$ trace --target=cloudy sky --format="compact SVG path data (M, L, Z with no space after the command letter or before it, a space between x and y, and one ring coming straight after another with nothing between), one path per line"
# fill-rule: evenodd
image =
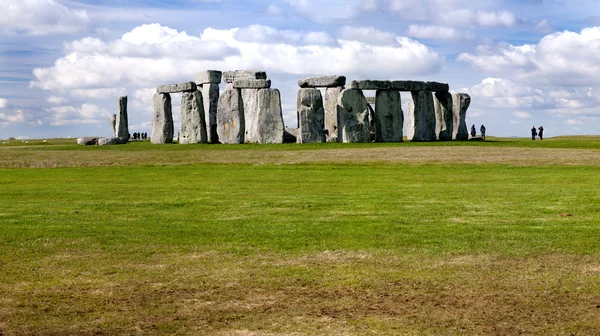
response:
M130 130L151 132L152 94L157 85L193 80L195 73L204 70L258 69L267 71L274 87L281 90L286 125L295 126L296 79L306 76L340 74L352 79L404 79L448 82L453 91L470 93L473 102L467 116L468 124L485 124L491 136L527 136L532 125L544 125L547 136L600 133L600 15L600 1L587 0L340 0L106 0L102 1L82 0L0 0L0 138L15 137L43 138L110 134L109 117L116 109L116 96L128 95ZM173 107L177 118L179 108L176 96ZM405 106L410 97L403 95Z

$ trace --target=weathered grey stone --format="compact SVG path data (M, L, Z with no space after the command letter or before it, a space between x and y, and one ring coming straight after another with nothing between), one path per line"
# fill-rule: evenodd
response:
M221 95L218 102L217 123L217 131L220 142L224 144L242 144L245 140L245 123L241 90L231 89L229 90L225 90Z
M195 83L198 85L208 84L212 83L214 84L218 84L221 82L222 78L222 72L217 70L207 70L196 74L195 79Z
M375 115L375 142L401 142L403 135L403 128L404 118L401 103L401 96L399 91L393 90L378 90L376 94Z
M270 88L271 86L271 80L257 79L238 79L233 82L233 87L236 89L259 89Z
M324 131L324 109L322 96L320 91L315 88L301 88L298 92L297 106L299 134L297 143L321 143L326 141L326 137Z
M86 146L97 145L100 138L101 137L81 137L77 139L77 144Z
M338 129L338 141L346 143L365 143L370 142L369 111L369 106L361 90L355 89L344 89L339 95L337 107Z
M376 104L376 97L366 97L368 104Z
M111 123L112 132L113 136L116 136L116 122L117 116L116 114L112 114L110 118L110 125Z
M120 137L128 138L129 134L128 125L127 102L127 96L122 97L118 97L117 104L116 125L115 136Z
M435 82L413 81L400 81L378 80L362 80L358 81L352 81L349 87L353 89L370 90L386 90L409 91L448 91L449 87L448 84Z
M204 105L201 92L196 91L192 93L183 93L181 99L181 112L179 138L179 143L182 144L207 143L206 125L205 120Z
M242 109L244 116L245 130L244 143L258 143L257 120L259 113L258 98L258 94L259 90L255 89L240 89L241 97L243 104L243 109Z
M467 110L470 105L471 101L471 97L467 94L461 93L452 94L452 103L453 125L452 140L469 140L469 135L468 130L466 122L466 114Z
M202 94L204 103L205 121L207 132L207 138L208 142L213 143L218 143L217 124L217 116L218 104L220 89L218 84L211 83L209 84L204 84L202 87Z
M159 144L172 143L173 140L174 128L172 113L171 95L167 93L163 94L156 93L153 97L154 107L153 127L152 129L151 142L154 144Z
M280 94L279 90L275 89L262 89L258 91L258 100L259 114L256 120L257 124L256 128L257 138L257 142L261 144L279 144L283 143L284 124L283 119Z
M433 100L433 94L429 91L412 91L412 101L409 105L409 110L407 124L407 139L410 141L417 141L421 142L430 141L435 141L436 137L435 130L436 125L435 118L435 110Z
M367 105L369 112L369 123L370 141L373 142L374 142L376 137L375 122L375 111L371 105L369 104Z
M266 72L262 71L254 70L237 70L231 71L223 72L223 83L232 83L236 80L241 79L261 79L266 80L267 76Z
M105 137L107 138L102 138L98 139L98 143L96 143L100 146L113 145L117 145L126 144L127 142L127 138L117 137Z
M302 88L319 88L340 87L345 86L346 82L346 76L315 76L313 77L308 77L298 80L298 85Z
M157 93L161 94L168 93L189 92L193 92L197 90L197 86L196 83L192 82L183 82L185 83L173 84L165 85L157 87Z
M453 107L452 96L449 92L445 91L440 91L435 93L434 98L434 103L436 118L436 136L437 140L444 141L448 141L452 140L453 136Z
M325 101L324 105L325 109L325 132L330 139L334 134L337 140L338 129L337 110L338 99L340 92L345 88L341 87L336 87L334 88L327 88L325 92Z
M333 135L327 136L326 142L329 143L334 143L338 142L338 139L337 134L331 134Z

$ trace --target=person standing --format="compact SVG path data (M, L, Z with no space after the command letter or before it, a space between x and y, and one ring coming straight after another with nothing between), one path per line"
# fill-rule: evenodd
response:
M482 139L485 140L486 129L484 125L482 124L480 128L480 131Z
M476 137L476 130L475 125L472 125L471 130L471 136L472 138Z
M533 126L531 130L532 141L533 139L534 141L537 135L537 132L535 126Z
M540 140L543 140L543 134L544 130L543 126L540 126L538 129L538 133Z

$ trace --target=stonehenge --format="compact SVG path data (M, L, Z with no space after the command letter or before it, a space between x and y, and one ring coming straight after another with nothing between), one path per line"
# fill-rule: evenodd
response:
M171 93L181 93L181 122L178 139L180 144L203 143L241 144L245 143L278 144L285 142L310 143L337 142L349 143L386 142L400 142L404 139L417 142L435 141L468 140L468 130L466 124L466 113L470 103L470 95L463 93L450 93L449 84L431 81L389 80L352 80L346 88L347 77L338 75L305 77L298 80L297 110L297 129L284 126L280 91L274 88L265 71L255 70L239 70L222 72L217 70L208 70L196 74L194 81L158 86L154 97L154 110L152 144L173 143L174 130L171 101ZM401 92L410 92L411 100L404 115ZM119 112L116 116L114 132L118 134L120 128ZM219 83L225 83L225 90L221 93ZM373 95L365 96L365 91L375 91Z
M123 138L128 139L129 133L128 125L127 104L127 96L119 97L117 101L117 111L115 123L115 136Z

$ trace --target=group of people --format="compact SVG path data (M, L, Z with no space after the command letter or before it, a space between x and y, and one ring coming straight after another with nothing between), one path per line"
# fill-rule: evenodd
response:
M484 141L485 139L486 133L486 129L484 125L482 124L480 128L481 137ZM471 137L474 138L476 137L476 130L475 125L472 125L471 130Z
M540 126L536 131L536 127L534 125L531 130L532 141L536 139L536 136L539 136L540 140L543 140L543 134L544 130L543 126Z
M144 141L147 140L147 133L143 133L137 132L133 134L133 138L132 138L130 133L129 138L135 140L140 140Z

